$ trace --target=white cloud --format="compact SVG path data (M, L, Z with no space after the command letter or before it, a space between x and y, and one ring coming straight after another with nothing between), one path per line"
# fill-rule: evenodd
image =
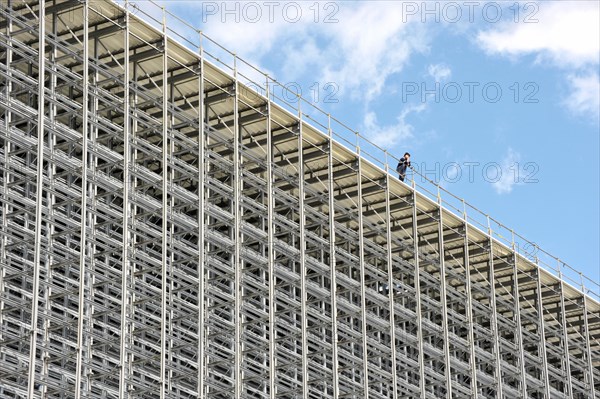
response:
M224 24L218 16L212 16L206 19L207 23L203 25L203 32L212 39L228 49L237 53L242 57L251 57L257 59L273 51L275 44L284 37L291 37L299 35L304 36L303 32L305 25L301 20L297 23L288 23L284 20L280 18L275 19L271 23L267 17L254 22L242 18L238 23L226 22ZM202 2L184 3L189 7L199 6Z
M488 167L486 169L486 178L490 180L492 185L497 194L507 194L511 193L515 185L519 184L518 175L518 163L521 157L519 153L514 151L512 148L509 148L504 158L496 168Z
M570 95L564 100L563 104L575 115L589 115L597 121L600 116L600 81L598 73L589 73L582 75L572 75L568 77L568 79L571 89Z
M531 3L536 5L537 12L534 17L539 21L535 23L513 22L505 22L489 30L479 32L477 39L479 45L488 53L512 57L527 55L535 55L537 63L549 63L566 71L565 77L571 89L571 93L562 102L570 112L578 116L589 116L598 121L598 93L599 89L597 72L589 73L590 68L597 70L600 60L600 1L554 1Z
M389 148L396 144L401 142L412 141L414 138L414 127L407 121L407 117L413 113L419 113L426 109L426 104L411 105L404 108L397 118L397 123L383 126L379 124L376 114L372 111L366 112L363 122L364 136L368 138L375 144L384 148Z
M375 5L368 2L346 2L340 10L339 23L332 25L327 33L328 43L323 61L323 81L332 81L337 83L342 91L350 92L355 98L359 96L369 102L381 93L389 77L393 74L401 72L411 55L415 52L424 51L427 47L427 35L422 31L426 26L416 23L402 23L402 2L379 2Z
M430 64L428 68L428 74L432 77L433 77L436 82L441 82L451 77L451 69L447 66L444 64L439 63L441 64Z
M549 60L560 66L579 67L588 64L598 64L600 47L600 3L596 1L554 1L550 2L536 2L537 13L533 16L538 22L531 23L507 21L489 30L479 32L477 39L480 46L489 53L513 56L532 54L537 55L539 61Z
M290 22L295 10L288 10L286 16L282 4L266 7L266 3L256 2L262 13L261 18L255 18L255 9L243 11L246 6L242 1L238 11L225 13L223 7L231 11L238 2L230 3L215 2L210 4L212 15L207 14L207 2L163 1L163 5L191 23L195 23L205 34L242 58L253 62L259 69L265 69L263 63L278 71L278 76L273 76L281 82L298 80L305 76L324 85L329 82L335 83L341 95L348 94L367 102L377 97L383 90L390 76L402 71L412 53L426 51L429 35L425 34L426 26L418 21L403 23L402 1L360 2L295 2L301 9L302 16L295 22ZM207 43L207 49L225 61L228 56L222 51ZM181 25L176 21L171 21L170 26ZM141 2L140 7L150 8ZM334 23L325 23L328 18Z
M284 76L281 78L288 82L293 81L299 78L308 69L319 63L319 59L325 56L313 37L306 37L305 41L298 45L294 43L284 45L283 51L286 55L281 69Z

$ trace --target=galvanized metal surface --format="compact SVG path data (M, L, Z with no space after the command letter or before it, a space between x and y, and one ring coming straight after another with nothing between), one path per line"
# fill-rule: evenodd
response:
M156 21L129 3L57 1L46 2L0 1L0 210L0 397L5 398L484 398L597 398L600 393L600 307L594 282L578 285L562 274L564 262L550 272L539 266L542 261L519 251L519 237L510 229L508 234L494 221L458 199L458 207L440 187L401 183L387 172L394 160L358 135L351 144L342 124L329 115L320 120L304 102L286 105L267 90L275 81L231 55L197 31L198 43L169 39L171 15L160 9ZM256 75L267 88L264 97L248 88Z

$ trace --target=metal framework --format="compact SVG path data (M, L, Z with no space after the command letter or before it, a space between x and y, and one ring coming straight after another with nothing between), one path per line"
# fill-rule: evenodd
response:
M302 99L291 105L270 92L275 83L201 34L179 36L169 28L174 16L110 2L0 0L0 398L383 398L600 398L600 305L593 281L576 287L561 274L566 265L556 259L558 273L541 267L541 250L528 257L512 230L504 243L496 221L486 216L482 226L473 208L460 199L458 208L434 186L405 185L387 172L394 160L328 115L317 118ZM264 95L250 89L250 77L259 74Z

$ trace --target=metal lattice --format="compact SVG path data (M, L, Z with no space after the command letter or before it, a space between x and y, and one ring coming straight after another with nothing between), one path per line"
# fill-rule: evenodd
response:
M600 398L600 305L595 298L539 267L535 262L494 238L492 232L399 180L371 161L363 146L349 149L335 138L336 121L329 116L322 125L299 110L291 112L267 94L260 95L241 82L245 72L236 56L228 67L197 44L197 52L171 39L166 20L145 23L138 9L105 1L0 1L0 398L7 398L497 398Z

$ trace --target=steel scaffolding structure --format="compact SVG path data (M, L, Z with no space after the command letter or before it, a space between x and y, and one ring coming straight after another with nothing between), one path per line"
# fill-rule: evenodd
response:
M63 0L0 0L0 398L600 398L600 307L597 285L569 282L562 272L567 266L556 259L556 272L540 266L542 252L536 248L535 259L523 253L518 236L486 216L482 226L467 203L440 196L441 187L406 185L387 172L393 159L352 131L355 143L344 143L343 125L327 114L321 119L301 109L302 99L291 105L273 95L269 86L277 83L264 74L259 84L248 77L260 74L234 55L228 64L215 54L228 54L199 32L194 40L171 31L168 12L158 22L126 2ZM250 88L264 87L264 95Z

